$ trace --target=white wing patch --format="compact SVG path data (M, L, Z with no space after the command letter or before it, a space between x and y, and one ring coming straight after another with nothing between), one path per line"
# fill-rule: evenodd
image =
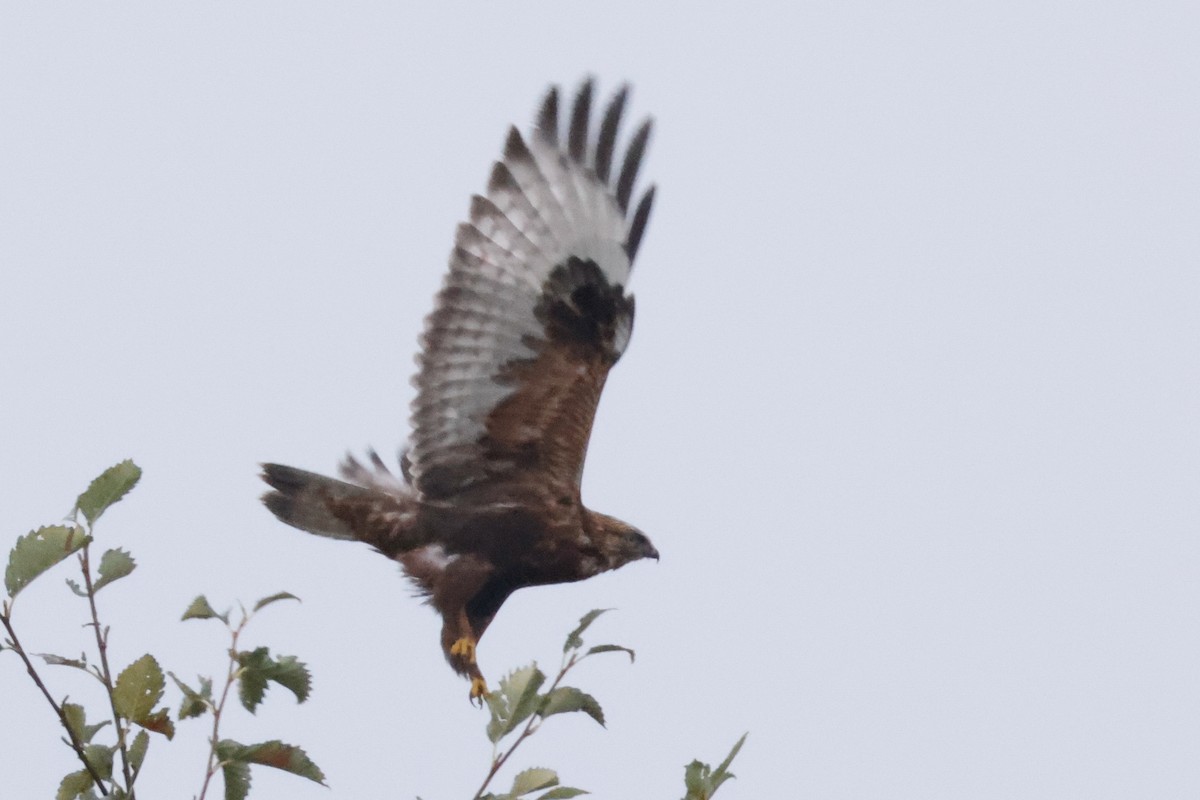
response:
M447 276L424 329L412 414L413 433L409 445L412 483L422 497L432 488L429 475L436 470L439 482L452 472L458 489L482 480L504 465L486 465L481 445L490 413L518 388L502 379L507 363L536 358L545 328L535 313L548 276L571 256L594 261L611 285L627 286L632 260L648 215L652 191L644 196L633 216L627 215L629 194L649 131L648 121L633 136L617 182L609 181L616 135L627 91L620 90L608 107L593 148L589 120L592 86L589 81L580 89L568 128L568 148L558 145L557 91L552 90L542 107L537 127L527 143L515 128L510 131L501 161L495 163L485 196L473 197L468 221L459 226ZM442 487L435 495L454 491L456 487Z

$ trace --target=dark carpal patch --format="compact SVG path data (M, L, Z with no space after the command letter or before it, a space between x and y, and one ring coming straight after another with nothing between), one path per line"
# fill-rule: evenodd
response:
M633 312L632 297L627 297L622 286L610 284L595 261L572 257L554 269L544 284L542 296L534 312L545 327L547 337L550 341L580 348L590 353L602 352L612 364L619 358L617 331L630 325Z

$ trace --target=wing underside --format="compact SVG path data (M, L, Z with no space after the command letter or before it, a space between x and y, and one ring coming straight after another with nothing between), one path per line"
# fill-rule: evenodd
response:
M534 477L547 485L576 492L597 402L609 368L619 357L631 332L634 302L624 292L653 200L653 188L644 193L631 214L629 202L651 127L647 120L630 137L618 172L613 171L618 130L628 91L622 87L608 104L596 131L591 124L592 83L588 80L578 91L561 141L557 89L549 91L528 141L514 127L507 136L502 159L494 165L485 195L473 197L468 221L459 226L446 278L424 330L413 406L409 474L417 491L427 499L455 497L477 486Z

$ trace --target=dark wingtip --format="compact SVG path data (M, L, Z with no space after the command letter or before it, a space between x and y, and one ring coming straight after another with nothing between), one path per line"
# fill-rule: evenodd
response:
M623 84L612 97L605 111L598 137L595 160L595 172L601 181L607 183L609 178L618 130L623 111L629 92L629 84Z
M625 249L631 265L635 259L647 226L652 207L656 189L656 185L651 185L643 195L633 215L628 234Z
M590 113L594 83L592 78L588 77L581 85L575 97L568 134L568 156L577 163L583 164L586 158L590 121Z
M629 201L645 150L652 130L653 120L648 118L639 127L630 140L618 180L616 192L619 206L623 211L627 211Z
M551 86L547 93L537 115L536 128L539 137L548 144L556 147L558 143L558 109L559 99L557 86Z

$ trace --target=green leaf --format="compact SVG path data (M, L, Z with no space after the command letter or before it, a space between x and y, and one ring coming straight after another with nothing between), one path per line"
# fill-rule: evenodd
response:
M581 711L589 715L604 727L605 722L602 710L595 698L574 687L558 687L544 696L539 714L544 718L557 714Z
M685 786L687 793L684 800L709 800L726 780L736 777L728 769L747 738L748 732L741 737L721 764L714 771L708 765L696 760L685 767Z
M168 672L168 674L176 684L184 696L177 717L181 720L202 715L212 707L212 680L199 675L200 688L198 692L180 680L174 673Z
M199 595L191 603L182 616L181 620L196 619L205 619L216 618L228 623L228 611L224 614L218 614L211 606L204 595Z
M286 688L294 694L299 704L306 701L309 695L311 687L311 675L305 664L301 662L294 656L281 656L276 659L274 672L268 677L273 681Z
M136 485L141 476L141 470L129 459L107 469L91 483L86 491L77 498L76 508L82 513L92 526L106 509L117 502Z
M270 604L281 600L290 599L300 602L300 598L289 592L283 591L260 599L253 607L253 611L256 612L262 608Z
M565 800L589 793L587 791L573 787L559 786L540 796L536 800Z
M537 710L539 698L537 692L545 680L545 676L534 664L518 669L501 679L499 689L486 696L491 715L491 719L487 726L487 735L492 742L496 743Z
M253 713L262 701L268 681L275 682L293 692L299 702L304 702L310 693L311 677L307 667L294 656L281 656L276 659L271 658L268 647L260 647L253 651L244 651L236 654L236 658L241 668L239 672L239 697L244 707Z
M698 760L694 760L685 767L685 774L684 778L686 793L684 800L707 800L710 795L708 782L709 766Z
M243 746L234 753L234 758L242 762L267 766L285 771L324 785L325 777L320 769L308 757L302 748L284 743L278 740L273 740L253 745Z
M91 789L94 783L90 774L85 769L65 775L60 784L56 796L56 800L74 800L84 793Z
M93 725L87 725L85 711L82 706L72 703L64 702L62 706L63 713L69 728L79 742L83 744L89 743L96 733L112 721L105 720Z
M584 631L601 615L613 609L594 609L586 614L582 617L579 624L568 636L565 642L563 650L564 653L579 649L583 644L581 636Z
M149 737L145 730L138 732L134 738L133 742L129 749L130 764L135 775L139 772L144 760L149 744Z
M86 589L83 587L75 580L68 578L65 582L73 593L80 597L86 598L88 595Z
M136 563L129 553L122 549L110 549L102 555L99 567L99 578L93 585L93 591L97 592L105 586L117 580L130 574L136 567Z
M727 770L739 752L748 736L748 731L739 738L727 756L713 773L713 777L714 783L713 788L713 792L726 780L735 776Z
M238 660L242 667L238 676L238 684L239 698L243 706L253 714L263 700L268 683L264 667L258 665L251 661L254 653L238 653ZM266 651L267 647L259 650Z
M594 646L589 648L584 657L607 652L624 652L628 654L632 664L635 660L635 652L631 649L624 646L609 644Z
M110 779L112 775L113 757L116 747L96 744L89 744L84 747L84 754L88 762L102 779Z
M222 770L225 787L225 800L245 800L250 788L251 781L249 765L236 761L224 761Z
M531 792L556 786L559 782L556 772L545 768L531 768L518 773L515 777L509 794L516 798Z
M42 527L18 539L10 554L5 576L5 583L9 596L14 598L24 588L41 574L83 547L91 540L80 527L59 525Z
M148 653L127 667L118 675L112 698L115 710L122 717L139 723L149 717L154 707L162 697L165 684L164 675L156 660Z

